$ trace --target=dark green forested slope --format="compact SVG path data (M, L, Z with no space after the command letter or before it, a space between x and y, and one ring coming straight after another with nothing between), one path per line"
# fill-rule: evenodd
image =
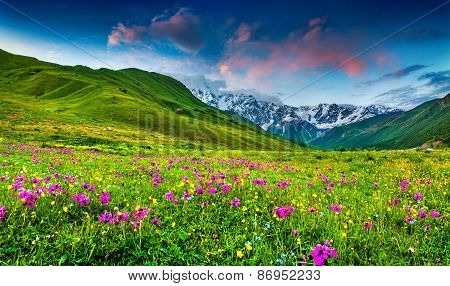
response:
M333 149L342 147L347 148L355 147L360 148L373 147L385 149L395 149L410 148L419 146L426 142L433 140L441 140L448 143L450 136L450 110L449 106L450 94L442 98L429 101L407 112L378 116L344 126L334 128L321 137L311 142L311 145L319 147Z

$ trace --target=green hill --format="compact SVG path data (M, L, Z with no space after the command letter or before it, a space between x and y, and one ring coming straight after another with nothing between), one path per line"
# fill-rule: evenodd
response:
M322 137L310 142L311 145L323 148L333 149L340 148L362 148L373 147L383 149L399 149L416 147L430 141L442 141L447 145L450 138L450 110L449 106L450 94L442 98L429 101L407 112L384 115L371 118L358 122L344 126L333 128Z
M299 147L291 142L272 135L247 122L208 106L193 96L183 84L167 76L135 69L126 69L117 71L106 69L95 70L82 66L64 66L43 62L33 58L15 55L0 50L0 140L17 140L66 145L138 145L150 148L160 148L176 146L193 148L254 149L289 149Z

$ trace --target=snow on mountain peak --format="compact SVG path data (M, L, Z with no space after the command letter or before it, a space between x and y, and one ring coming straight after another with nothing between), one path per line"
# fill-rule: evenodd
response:
M313 106L301 106L295 107L283 104L272 99L267 100L258 93L256 97L248 91L232 92L224 90L225 84L221 81L213 81L209 80L205 81L205 77L192 81L191 77L188 82L177 76L177 78L185 84L195 96L205 103L221 110L235 113L251 121L265 130L288 138L294 140L308 142L323 134L328 130L335 127L349 124L375 116L388 113L399 112L402 110L387 107L380 105L358 106L346 104L331 104L323 103Z

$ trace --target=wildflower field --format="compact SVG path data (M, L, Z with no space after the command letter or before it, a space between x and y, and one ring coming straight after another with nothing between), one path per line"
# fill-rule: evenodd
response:
M154 151L141 154L111 154L88 150L2 144L0 148L0 265L450 265L449 204L450 152L446 150L429 152L415 151L360 151L344 152L302 151L287 153L240 151L185 151L158 153Z

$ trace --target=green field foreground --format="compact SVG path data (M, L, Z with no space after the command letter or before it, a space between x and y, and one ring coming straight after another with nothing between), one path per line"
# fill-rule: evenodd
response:
M1 143L0 151L0 265L322 265L450 265L449 212L450 153L447 149L430 152L416 151L354 151L350 152L300 151L286 153L246 151L185 151L112 154L89 150L44 147Z

